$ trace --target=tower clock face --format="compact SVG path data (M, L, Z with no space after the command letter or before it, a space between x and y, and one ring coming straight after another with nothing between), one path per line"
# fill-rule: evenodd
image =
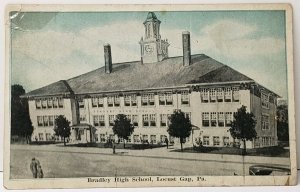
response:
M144 47L146 53L150 53L149 54L153 52L154 48L152 45L145 45L145 49Z

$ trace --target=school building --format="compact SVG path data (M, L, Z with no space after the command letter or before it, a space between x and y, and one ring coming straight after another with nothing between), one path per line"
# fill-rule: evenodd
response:
M204 54L191 55L190 34L187 30L182 33L182 42L183 56L169 57L168 52L169 43L167 39L162 39L160 33L160 21L153 12L149 12L144 22L145 32L144 36L139 42L141 50L141 59L137 61L118 63L112 63L112 56L110 44L104 44L105 66L73 78L66 80L62 80L24 94L24 97L28 98L30 115L34 128L32 140L45 141L53 139L54 120L59 115L64 115L71 123L71 131L70 142L106 142L110 139L118 138L113 134L112 128L116 114L126 114L135 127L134 132L126 143L139 143L147 141L151 143L164 143L166 136L170 141L179 142L168 135L167 128L169 123L168 118L175 110L180 110L190 117L193 128L191 136L185 141L190 144L195 144L199 138L204 146L232 146L240 141L231 138L229 130L234 112L243 105L247 107L247 110L255 115L257 122L256 128L257 138L251 141L247 141L247 148L253 148L277 145L276 106L278 95L260 85L252 79Z

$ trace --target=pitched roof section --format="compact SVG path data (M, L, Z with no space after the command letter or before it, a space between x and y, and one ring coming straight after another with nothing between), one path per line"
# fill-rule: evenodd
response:
M253 80L246 76L215 60L203 54L201 54L192 56L191 65L187 67L183 67L183 56L168 58L160 62L155 63L143 64L139 61L124 63L113 64L112 73L106 75L104 67L95 70L70 79L66 81L75 94L98 93L104 92L125 91L163 88L169 87L184 86L191 83L211 83L235 81ZM26 96L53 94L70 93L66 85L60 81L33 91L26 94Z
M202 76L197 79L195 79L188 83L208 83L223 82L242 81L248 81L253 80L248 77L236 71L229 67L224 65L224 66L221 67L206 74Z
M44 96L53 95L68 94L72 94L72 90L67 86L67 82L65 80L61 80L57 82L56 82L40 88L32 91L25 94L25 96Z

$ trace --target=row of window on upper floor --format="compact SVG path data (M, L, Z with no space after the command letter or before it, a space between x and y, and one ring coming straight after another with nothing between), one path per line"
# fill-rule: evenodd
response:
M205 88L200 90L201 103L229 102L239 102L240 98L239 91L238 87L228 87L224 88ZM63 98L59 97L54 97L46 99L36 99L36 109L59 108L63 108L64 104L63 102ZM173 96L172 92L158 93L159 105L164 106L173 106ZM141 94L141 106L155 106L155 102L154 93ZM124 102L124 106L138 106L137 95L135 94L128 94L123 96ZM119 95L107 96L107 107L117 107L121 106L121 98ZM98 107L99 108L104 107L104 97L92 97L92 107L94 108ZM190 95L188 91L181 91L181 105L190 105ZM262 92L261 97L261 105L265 108L269 108L269 95ZM78 103L80 108L85 108L84 98L79 98Z
M172 92L164 92L166 93L162 93L158 94L159 104L159 105L164 106L172 106L173 104L173 96ZM155 104L155 94L153 93L149 93L145 94L141 94L141 106L154 106ZM129 95L124 95L123 100L124 98L124 106L136 106L138 105L137 96L136 94L127 94ZM107 106L110 107L119 107L121 104L121 98L118 94L113 96L108 96L107 99ZM104 97L93 97L92 100L92 107L104 107ZM189 93L188 91L182 91L181 94L181 105L189 105L190 102ZM84 102L81 98L81 100L79 100L79 106L80 108L84 108Z
M63 98L61 97L50 97L52 98L36 99L35 101L36 109L46 109L59 108L63 108L64 106Z

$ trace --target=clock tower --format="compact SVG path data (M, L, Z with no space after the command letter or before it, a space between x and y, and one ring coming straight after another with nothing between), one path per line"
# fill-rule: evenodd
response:
M145 28L145 34L144 38L142 37L139 43L141 48L141 57L142 63L152 63L161 61L166 58L168 57L168 48L169 44L167 38L166 40L162 40L160 34L160 25L161 21L157 19L156 14L155 16L154 12L149 12L146 19L143 24L144 24Z

